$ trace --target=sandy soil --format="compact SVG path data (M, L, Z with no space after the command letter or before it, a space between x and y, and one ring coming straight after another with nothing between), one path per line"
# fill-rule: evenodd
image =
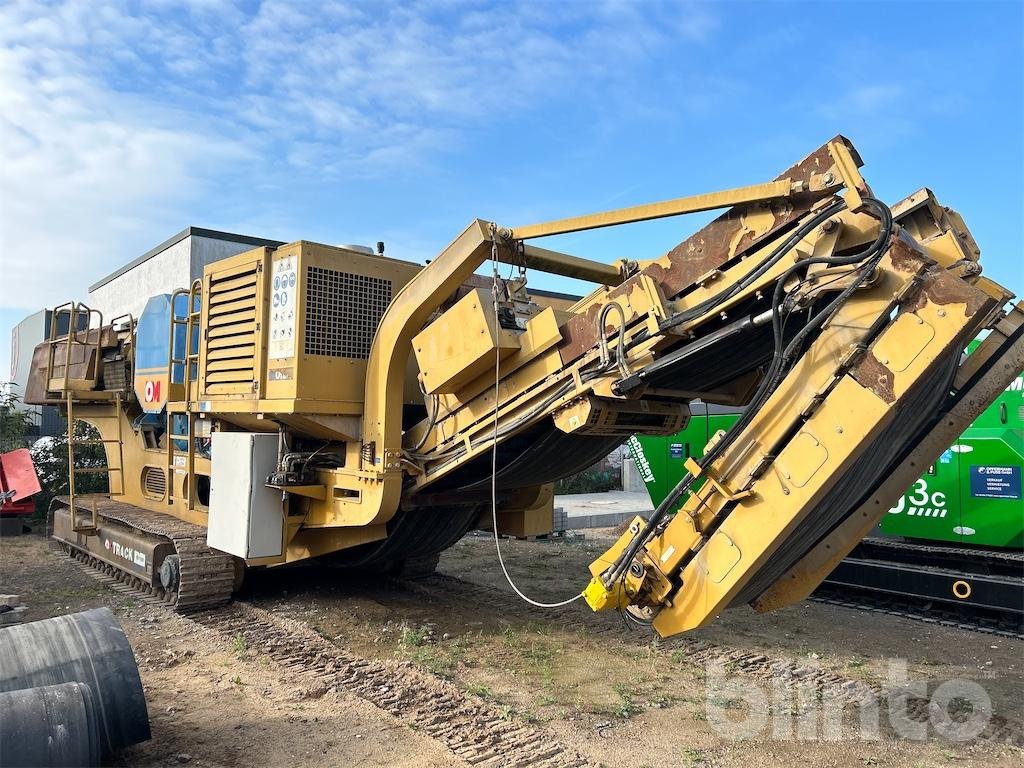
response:
M0 539L0 592L18 594L29 607L25 622L106 605L118 615L135 652L146 694L153 739L122 752L112 764L126 766L273 766L406 766L418 768L468 765L432 739L417 733L377 707L349 694L297 687L257 650L241 649L186 619L113 592L97 584L58 555L50 552L41 536Z
M528 607L512 594L494 560L493 541L470 536L443 556L439 576L416 584L385 584L315 567L268 571L251 578L242 597L261 608L302 621L351 653L374 659L405 659L502 709L508 717L538 723L597 764L610 766L763 765L888 766L1021 765L1022 750L1000 741L950 742L929 726L926 740L896 739L884 722L878 739L863 738L848 712L843 739L828 742L818 714L828 702L800 697L802 688L725 668L728 679L754 689L756 708L735 692L708 690L708 668L685 651L691 646L656 641L644 627L627 632L616 615L593 616L578 604L552 612ZM19 593L31 608L26 620L107 604L119 614L135 649L147 694L154 738L119 757L121 765L292 765L299 761L318 765L423 766L464 764L441 744L354 695L305 689L257 649L239 648L188 621L106 590L48 551L41 537L0 539L0 591ZM814 603L807 603L765 617L746 610L730 612L695 637L720 655L733 649L826 671L852 681L886 685L891 659L905 659L909 680L928 681L930 692L943 681L959 678L977 681L990 697L996 714L1020 734L1024 717L1024 642ZM510 569L526 592L545 601L569 596L581 587L586 565L606 544L589 532L586 541L502 542ZM765 725L745 741L724 737L718 720L766 716Z

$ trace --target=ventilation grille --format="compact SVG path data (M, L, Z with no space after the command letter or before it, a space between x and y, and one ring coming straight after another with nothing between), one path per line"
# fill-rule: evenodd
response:
M368 358L373 339L380 321L392 297L392 285L390 280L310 266L306 269L305 354L364 359Z
M166 479L165 470L161 468L152 466L145 466L142 470L141 477L143 492L147 497L155 499L163 499L166 492Z
M222 277L212 276L207 300L209 305L205 354L205 391L210 394L252 391L255 374L256 333L257 319L256 305L257 263L253 262L251 270Z

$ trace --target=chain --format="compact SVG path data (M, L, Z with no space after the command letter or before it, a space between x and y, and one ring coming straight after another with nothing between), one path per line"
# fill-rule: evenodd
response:
M489 228L490 232L491 246L492 278L492 292L494 303L494 312L496 317L498 312L499 292L499 283L500 279L498 267L499 260L498 257L498 236L496 224L491 223Z

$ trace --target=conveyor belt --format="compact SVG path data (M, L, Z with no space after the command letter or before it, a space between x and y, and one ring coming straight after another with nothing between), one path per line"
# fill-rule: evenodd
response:
M731 604L735 606L751 602L782 577L800 558L858 507L862 500L870 496L910 448L919 443L919 437L938 418L947 399L951 380L959 361L959 355L950 355L940 373L918 381L904 406L896 410L892 425L861 451L857 460L804 519L799 529L794 532L759 571L753 575Z

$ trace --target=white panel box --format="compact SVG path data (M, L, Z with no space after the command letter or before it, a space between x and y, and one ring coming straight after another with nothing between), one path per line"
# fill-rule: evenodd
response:
M283 552L284 514L280 492L265 486L266 477L274 471L277 462L278 434L215 432L212 436L211 454L212 464L207 543L211 547L245 559L282 556Z

